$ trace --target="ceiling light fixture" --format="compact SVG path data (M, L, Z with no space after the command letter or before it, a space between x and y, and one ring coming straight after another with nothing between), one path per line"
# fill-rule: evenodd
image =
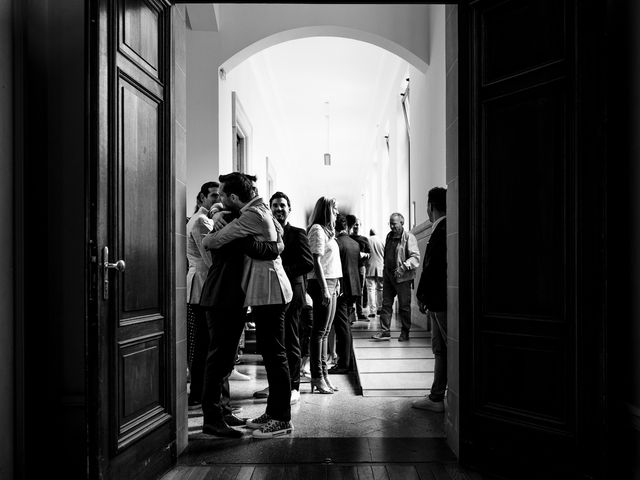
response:
M330 122L329 107L329 103L327 100L325 103L325 114L327 129L327 144L326 153L324 153L324 166L331 166L331 162L330 145Z

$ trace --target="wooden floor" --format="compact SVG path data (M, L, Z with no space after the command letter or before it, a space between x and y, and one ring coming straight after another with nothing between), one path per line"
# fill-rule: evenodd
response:
M162 480L268 480L339 480L343 479L356 480L483 480L478 474L464 471L454 464L432 463L421 463L419 464L395 464L351 465L347 464L335 465L226 465L204 466L179 466L163 477Z

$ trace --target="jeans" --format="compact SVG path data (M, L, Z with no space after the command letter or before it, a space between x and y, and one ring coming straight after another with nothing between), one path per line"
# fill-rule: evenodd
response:
M432 325L432 349L435 357L434 378L429 397L432 401L443 401L447 384L447 322L446 311L442 312L434 312L427 310L427 316Z
M252 311L256 326L256 340L260 345L268 382L269 394L267 401L266 413L275 420L284 421L291 420L290 398L291 392L290 375L284 337L285 316L288 304L275 304L273 305L253 306Z
M371 276L373 277L366 277L366 286L368 301L369 312L372 314L376 314L378 309L381 309L382 305L383 297L383 281L382 277Z
M398 300L399 315L401 322L401 332L408 336L411 326L411 299L412 281L408 281L397 283L385 269L383 280L383 294L382 311L380 318L381 332L386 333L390 332L391 318L394 300L397 294Z
M308 283L308 292L313 301L313 319L310 343L310 369L312 378L321 378L327 370L327 353L328 337L335 315L339 285L339 279L326 279L328 289L331 296L331 299L328 305L323 305L322 300L323 299L321 287L319 283L316 279L310 279Z

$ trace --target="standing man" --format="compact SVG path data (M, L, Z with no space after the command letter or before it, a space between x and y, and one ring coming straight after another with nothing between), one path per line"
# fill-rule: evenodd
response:
M368 317L374 317L381 314L383 285L383 268L384 250L385 246L382 240L378 237L373 229L370 229L370 233L369 242L371 250L366 272L366 283L368 298L368 302L369 312Z
M241 283L245 296L244 306L251 306L256 324L257 341L260 343L270 391L268 398L266 411L263 415L247 421L247 427L254 429L253 438L271 438L292 432L290 397L291 396L290 379L287 356L284 344L284 319L287 306L292 298L291 285L286 275L279 256L273 260L260 260L245 256L243 274ZM214 231L206 237L203 243L207 248L216 249L238 238L253 237L257 240L272 241L281 239L283 231L279 223L275 221L269 208L257 194L253 183L257 177L237 172L219 176L220 184L220 199L226 209L239 213L239 217L228 223L222 218L214 218Z
M336 341L336 352L338 356L337 363L327 371L331 374L347 374L352 368L351 356L352 350L352 338L349 318L353 315L354 302L357 306L358 298L362 294L359 276L360 245L348 234L346 217L340 214L336 218L335 228L342 269L342 276L340 293L338 297L334 322Z
M440 412L444 412L444 398L447 385L447 269L446 246L446 189L441 187L435 187L428 192L428 200L427 211L429 219L432 223L432 233L426 248L422 272L416 293L420 311L427 314L428 319L432 325L432 349L435 357L434 378L430 394L426 397L413 403L414 408Z
M235 416L230 405L229 376L233 370L238 344L243 331L246 319L245 295L241 286L245 255L261 260L275 260L279 254L278 244L274 241L257 241L253 236L234 240L217 249L211 251L212 263L202 289L200 300L200 306L205 309L209 340L204 373L204 383L202 391L203 433L220 437L237 438L243 436L242 432L231 427L245 425L246 421ZM222 212L225 221L230 222L238 215L230 212ZM223 209L222 205L216 204L213 211L217 212Z
M366 237L359 234L361 223L360 219L353 215L347 215L346 218L347 225L350 237L358 243L360 248L359 271L360 294L356 299L356 311L358 320L368 320L368 316L364 315L363 307L366 306L363 294L365 285L366 270L371 251L368 239Z
M212 262L211 256L202 244L204 237L212 230L213 223L207 214L219 197L219 186L217 182L210 181L203 184L196 198L196 205L194 213L189 220L186 227L187 237L186 255L188 262L188 269L186 281L187 289L187 327L188 365L190 380L188 403L189 409L199 407L201 399L205 365L209 341L209 337L205 312L200 305L201 291Z
M394 300L397 294L401 324L401 333L397 341L408 341L411 327L411 291L415 274L415 269L419 266L420 254L415 236L411 233L404 230L404 217L399 213L392 213L389 220L390 231L386 238L384 254L383 285L383 299L382 312L380 317L381 331L371 337L373 340L380 341L390 340L390 330L391 318Z
M270 206L272 214L283 228L284 249L281 255L283 267L291 284L293 296L285 315L285 327L284 336L291 382L291 404L299 403L300 395L299 391L301 364L301 349L299 331L300 317L302 310L306 303L307 274L313 269L313 259L305 230L291 225L288 220L291 210L291 204L289 198L285 193L278 191L270 199ZM269 394L269 387L253 394L255 398L266 398Z

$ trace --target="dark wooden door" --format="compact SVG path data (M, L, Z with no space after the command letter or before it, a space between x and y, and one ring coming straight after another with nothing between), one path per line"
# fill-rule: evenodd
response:
M571 0L466 1L460 8L461 50L461 116L469 121L460 130L468 155L461 159L461 288L460 292L461 344L461 460L507 478L589 478L598 467L598 438L602 416L602 353L597 340L602 333L604 290L601 283L604 258L600 236L603 230L602 176L598 174L597 132L591 116L600 106L591 63L598 51L585 51L595 35L596 13Z
M170 4L161 0L102 0L94 2L94 52L92 98L96 103L94 123L94 150L97 160L94 173L92 198L94 215L92 227L95 231L96 285L94 300L97 322L91 332L90 345L98 345L92 353L91 379L95 405L92 427L93 475L117 479L155 478L175 461L175 407L173 283L171 279L173 239L170 150L168 121L170 116Z

